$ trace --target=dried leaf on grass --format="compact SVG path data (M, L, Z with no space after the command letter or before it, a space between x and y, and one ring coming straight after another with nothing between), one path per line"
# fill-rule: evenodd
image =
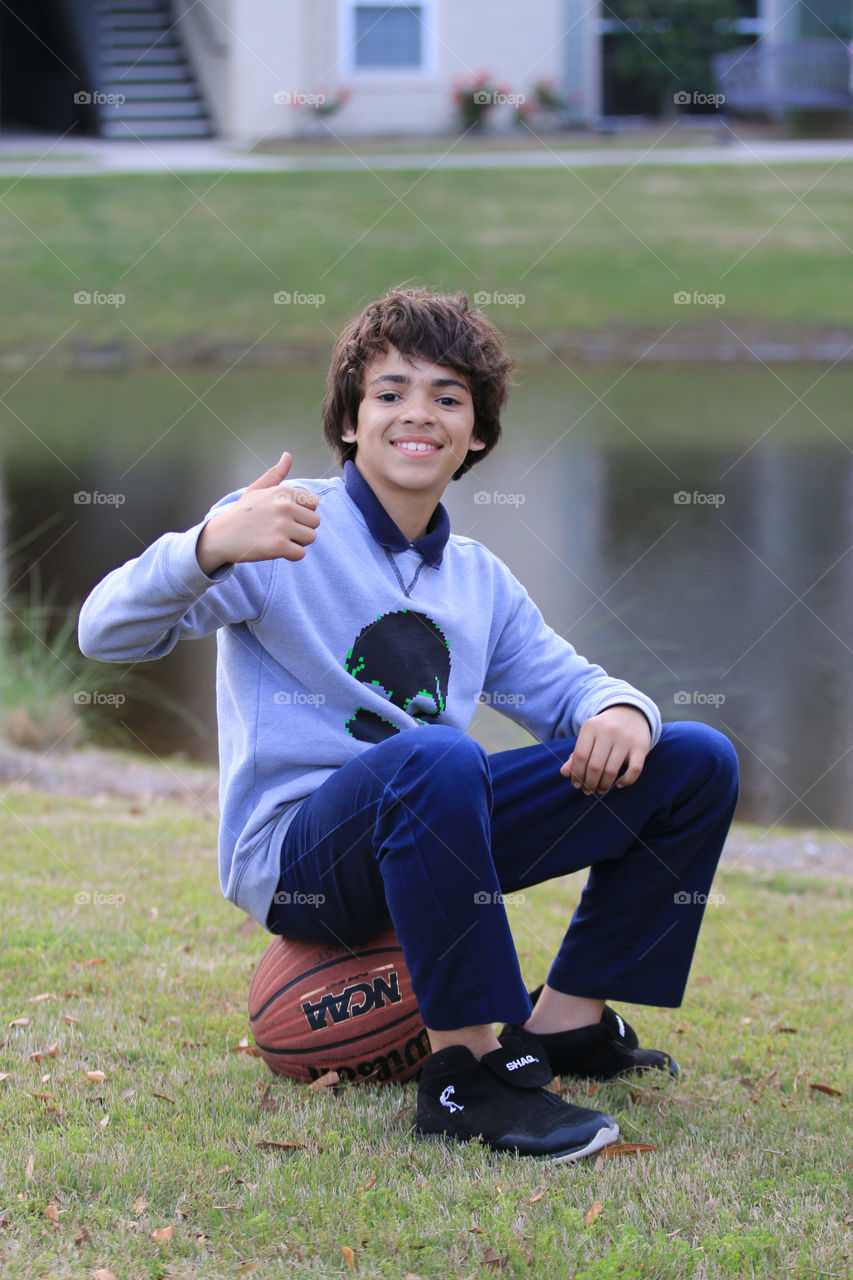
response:
M74 1245L79 1247L83 1244L92 1241L92 1236L85 1224L78 1235L74 1237Z
M152 1090L152 1096L153 1096L166 1101L172 1105L176 1105L175 1100L161 1093Z
M483 1265L497 1269L502 1269L506 1267L509 1261L510 1254L500 1256L491 1246L487 1246L484 1254Z
M30 1155L27 1160L24 1173L25 1181L31 1180L33 1176L34 1164L34 1156Z
M354 1269L355 1263L355 1257L353 1249L348 1246L342 1246L342 1253L344 1261L348 1269Z
M331 1070L309 1084L309 1089L316 1090L323 1090L340 1082L340 1077L337 1071Z
M163 1228L157 1228L151 1233L150 1238L155 1241L171 1241L174 1235L175 1229L173 1224Z
M87 969L101 965L106 963L106 957L95 957L79 962L79 968Z
M50 999L56 999L57 997L54 993L48 992L44 992L28 998L28 1003L38 1003Z
M599 1152L599 1157L610 1158L628 1155L654 1152L660 1149L656 1146L648 1143L630 1142L623 1142L606 1146Z
M814 1083L810 1082L809 1088L831 1096L843 1096L842 1091L823 1083Z
M602 1201L595 1200L585 1216L583 1223L584 1227L589 1227L594 1223L604 1208Z
M115 1274L106 1268L97 1268L91 1273L94 1280L116 1280Z
M235 1053L241 1053L247 1056L256 1057L260 1057L260 1051L256 1045L252 1044L250 1045L246 1036L241 1038L236 1046L231 1046L228 1052Z
M43 1211L43 1216L47 1217L49 1220L55 1223L59 1223L59 1215L58 1208L54 1201L47 1205Z
M262 1150L286 1150L305 1149L306 1143L280 1141L274 1140L260 1140L255 1142L255 1146Z
M530 1197L528 1203L532 1204L537 1202L543 1198L550 1188L546 1188Z
M86 1073L88 1079L93 1082L104 1082L107 1078L106 1074L102 1071L98 1070L91 1070Z
M30 1019L26 1017L22 1017L11 1020L8 1025L11 1027L25 1028L29 1025Z

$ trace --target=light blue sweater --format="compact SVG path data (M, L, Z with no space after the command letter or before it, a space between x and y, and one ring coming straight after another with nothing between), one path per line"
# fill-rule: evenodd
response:
M543 741L576 735L585 720L615 703L637 706L650 720L653 746L660 736L660 714L651 699L588 662L552 630L505 564L476 540L446 533L428 536L426 555L404 539L350 463L347 484L340 478L286 481L318 494L321 524L302 561L276 560L225 566L209 578L198 565L195 548L200 531L213 513L242 496L242 489L223 497L192 529L162 534L143 554L110 573L89 595L79 615L79 646L91 658L122 662L160 658L184 638L217 632L217 704L220 770L219 870L223 894L264 925L278 881L280 840L298 805L339 767L391 733L437 722L467 731L481 696ZM376 510L394 533L384 538Z

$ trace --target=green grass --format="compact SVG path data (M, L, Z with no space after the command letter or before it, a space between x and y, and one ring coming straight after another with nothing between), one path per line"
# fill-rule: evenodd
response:
M532 169L347 172L11 179L0 183L0 253L5 285L0 313L0 345L39 351L60 341L45 361L59 359L65 344L122 342L139 359L150 360L145 344L277 343L324 355L341 326L363 303L398 281L524 297L524 302L490 304L489 311L514 345L537 351L571 331L660 335L672 324L675 337L695 329L724 338L723 324L803 336L803 326L849 327L849 164L736 167ZM723 306L673 304L677 291L725 294ZM77 291L124 296L122 305L74 304ZM323 304L275 305L278 291L325 297Z
M271 1076L260 1060L230 1052L247 1033L246 996L251 975L268 939L219 897L215 868L216 816L169 804L151 806L6 792L0 807L0 869L7 894L2 941L4 1039L0 1055L0 1264L4 1279L89 1277L98 1267L124 1278L337 1277L350 1274L342 1248L353 1249L355 1276L442 1280L499 1271L507 1277L585 1278L793 1276L848 1275L851 1213L849 978L851 953L851 882L730 872L715 883L726 901L707 913L686 1002L681 1010L624 1010L649 1042L672 1049L685 1072L678 1083L636 1079L597 1088L591 1101L616 1113L625 1139L654 1143L656 1152L553 1169L472 1146L420 1145L409 1134L417 1086L349 1087L322 1094ZM577 877L529 892L511 918L526 977L538 982L565 926L581 885ZM589 1103L586 1083L566 1082L569 1098ZM277 1154L257 1145L270 1139L303 1145ZM595 1200L604 1206L592 1226L582 1225ZM152 1231L173 1226L172 1240L156 1243ZM814 1082L840 1089L841 1097L810 1089ZM103 1083L87 1080L90 1069L106 1073Z

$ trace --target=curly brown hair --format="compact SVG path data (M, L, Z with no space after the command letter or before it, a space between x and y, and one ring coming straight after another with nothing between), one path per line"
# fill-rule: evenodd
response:
M492 321L479 310L470 310L467 296L461 292L454 295L436 294L426 288L393 287L384 297L367 305L361 313L348 324L337 339L331 357L322 412L324 438L341 465L356 456L357 443L344 441L341 433L357 424L359 407L364 395L364 370L370 360L394 347L404 356L447 366L464 375L470 386L475 417L474 434L486 447L469 453L452 478L457 480L494 448L501 435L500 413L509 396L510 373L517 362L504 350L500 336Z

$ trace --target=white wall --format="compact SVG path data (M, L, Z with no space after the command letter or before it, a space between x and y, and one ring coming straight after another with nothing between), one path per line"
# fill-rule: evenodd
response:
M342 0L207 0L209 6L228 28L228 55L217 60L199 53L199 39L186 21L191 50L225 137L244 144L308 132L317 125L306 112L275 102L275 94L331 93L344 86L353 96L328 122L333 132L345 136L364 134L429 133L452 129L455 118L450 98L454 76L472 77L483 69L513 93L528 92L536 80L553 76L560 84L564 68L563 29L565 25L565 0L434 0L434 65L424 73L353 72L340 35ZM490 113L490 128L508 124L513 109L503 105Z

